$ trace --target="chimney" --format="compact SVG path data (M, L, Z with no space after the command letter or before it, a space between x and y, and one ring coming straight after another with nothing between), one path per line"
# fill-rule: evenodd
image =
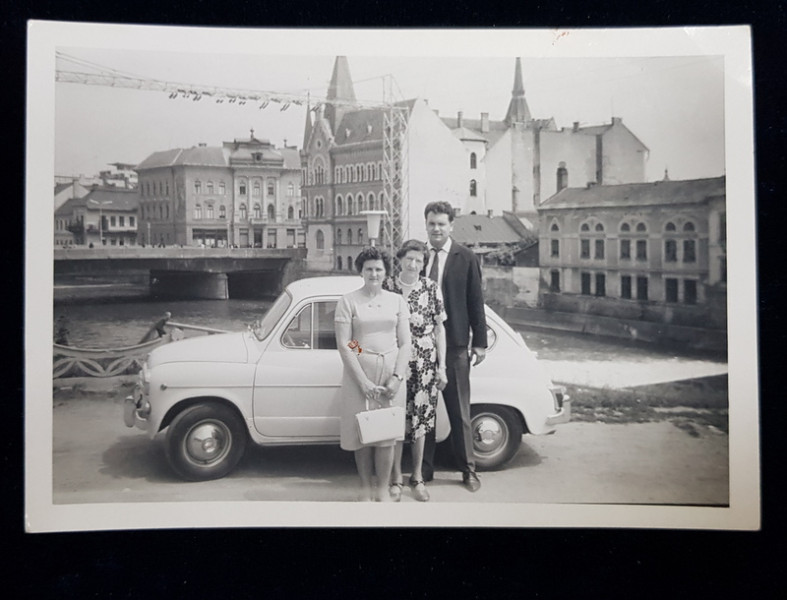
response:
M488 208L487 213L488 218L492 218L493 216L493 210Z
M573 123L573 132L577 132L579 129L579 123L580 122L576 121L574 122Z
M482 112L481 115L481 132L484 133L488 133L489 131L489 113L487 112Z
M458 111L457 116L457 128L459 128L463 127L463 113L462 111Z
M617 125L622 124L622 118L618 117L612 117L612 125Z
M203 142L199 142L201 143L198 143L198 147L206 147L207 145L207 144Z

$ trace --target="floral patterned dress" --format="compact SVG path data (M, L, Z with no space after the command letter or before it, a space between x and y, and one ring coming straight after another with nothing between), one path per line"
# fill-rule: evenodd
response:
M441 294L436 283L430 279L420 276L406 298L410 311L410 322L412 354L409 364L409 375L406 382L407 388L406 413L406 440L412 442L434 429L436 420L436 409L439 391L437 387L437 351L434 327L447 319ZM388 277L383 284L384 289L400 294L404 292L398 278Z

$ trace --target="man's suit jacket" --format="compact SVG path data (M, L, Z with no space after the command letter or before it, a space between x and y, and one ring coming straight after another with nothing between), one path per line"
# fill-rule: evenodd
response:
M487 348L486 322L484 308L481 269L478 259L470 249L452 240L451 249L446 260L441 288L448 317L445 324L447 346L467 346L470 341L470 332L472 332L472 346Z

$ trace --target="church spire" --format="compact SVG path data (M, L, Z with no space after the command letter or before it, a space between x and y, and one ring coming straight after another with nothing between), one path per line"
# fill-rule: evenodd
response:
M348 107L334 104L333 100L352 101L356 100L349 69L349 65L346 56L337 56L335 60L333 71L326 98L325 117L328 121L332 131L335 135L336 129L339 125L344 114L348 111Z
M307 147L312 130L311 110L308 100L305 118L305 124L303 138L302 148L305 150Z
M521 60L518 56L516 59L514 85L512 92L512 96L505 119L505 121L509 126L515 123L527 122L532 119L525 97L525 93L523 83L521 65Z

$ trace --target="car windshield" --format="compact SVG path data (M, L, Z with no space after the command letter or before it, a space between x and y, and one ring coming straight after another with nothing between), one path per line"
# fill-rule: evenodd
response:
M276 300L264 316L254 324L253 331L258 340L263 340L269 335L277 323L291 304L292 298L289 292L285 290Z

